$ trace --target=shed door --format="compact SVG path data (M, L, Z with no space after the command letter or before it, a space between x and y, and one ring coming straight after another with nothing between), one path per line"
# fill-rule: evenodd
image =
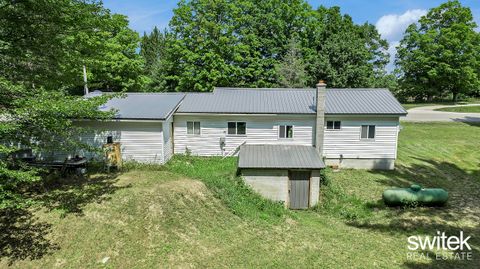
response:
M308 208L309 196L309 188L311 171L290 171L290 187L289 191L290 207L292 209L304 209Z

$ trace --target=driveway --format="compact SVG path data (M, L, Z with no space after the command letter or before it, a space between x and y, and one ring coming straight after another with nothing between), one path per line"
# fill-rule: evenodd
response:
M466 105L460 105L454 106L442 105L419 107L413 108L408 110L408 115L404 118L400 119L404 121L417 122L476 122L480 122L480 113L459 113L455 112L435 111L435 109L447 107L467 106L476 105L480 105L480 104L470 104Z

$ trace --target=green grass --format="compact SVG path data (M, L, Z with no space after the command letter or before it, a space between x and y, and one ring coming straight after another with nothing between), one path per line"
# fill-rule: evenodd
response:
M403 103L402 106L407 110L413 108L426 106L445 105L452 105L471 104L480 103L480 99L471 98L469 99L463 100L455 103L450 101L444 100L446 101L430 102L413 102Z
M253 193L235 177L236 159L176 157L166 166L128 166L125 172L110 175L94 174L86 180L72 178L59 181L54 179L32 193L39 203L31 209L6 212L0 217L0 258L0 267L10 266L21 268L150 268L154 267L279 268L478 268L480 256L480 157L480 126L460 123L401 123L404 127L400 134L398 160L395 171L325 170L327 179L321 190L321 205L308 211L290 211ZM473 249L474 260L469 262L431 259L407 259L407 237L411 235L434 235L437 230L457 235L460 229L472 237L469 242ZM444 187L450 192L449 204L443 208L386 208L380 200L383 190L390 187L407 186L413 182L429 187Z
M436 109L436 111L446 111L451 112L470 113L480 113L480 105L476 106L471 106L453 107L448 107L444 108Z

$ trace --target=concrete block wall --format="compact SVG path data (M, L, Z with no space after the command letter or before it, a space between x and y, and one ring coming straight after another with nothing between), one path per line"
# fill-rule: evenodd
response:
M289 200L289 171L286 169L242 169L241 173L246 184L265 198L275 201L279 201L283 202L285 206L288 206ZM320 170L312 170L310 181L310 192L309 197L310 201L309 203L311 207L317 204L319 200L320 178Z
M261 195L266 198L275 201L281 201L287 204L288 200L288 191L289 185L288 170L262 169L242 169L242 174L245 182Z

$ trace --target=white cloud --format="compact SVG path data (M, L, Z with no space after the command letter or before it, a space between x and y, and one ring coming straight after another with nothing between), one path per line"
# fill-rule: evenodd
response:
M418 21L422 15L426 15L427 11L422 9L414 9L412 10L408 10L402 14L390 14L382 16L376 23L376 27L381 36L389 42L389 46L388 51L390 54L390 62L387 64L386 69L389 72L393 71L394 67L394 63L396 52L396 48L399 44L404 32L409 25Z
M382 16L376 23L376 27L383 38L387 39L389 41L400 40L406 28L411 24L417 21L422 16L428 12L426 10L418 9L413 10L408 10L404 13L399 15L400 14L390 14Z

